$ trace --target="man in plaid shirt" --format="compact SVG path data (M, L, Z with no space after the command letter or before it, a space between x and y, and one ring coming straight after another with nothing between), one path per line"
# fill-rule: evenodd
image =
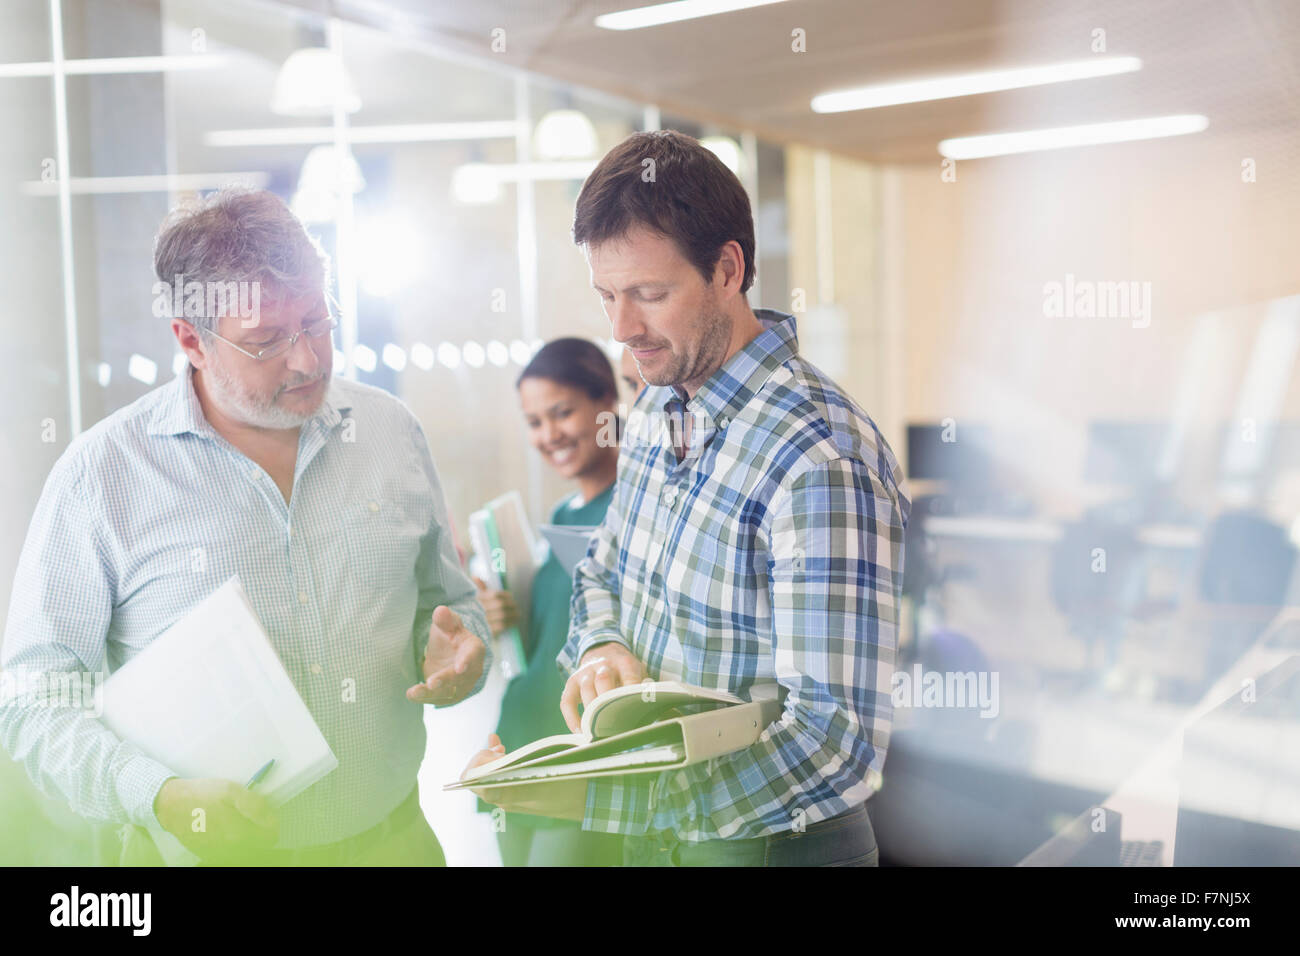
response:
M539 811L581 819L586 829L625 834L625 863L680 865L875 865L879 854L864 803L879 787L892 715L889 696L901 596L903 535L908 509L897 462L875 425L839 387L798 355L794 316L750 308L745 295L754 275L754 232L748 198L737 177L697 141L676 132L635 133L607 155L586 182L577 202L573 239L585 250L616 339L627 343L647 384L628 423L614 499L575 575L570 635L557 663L572 673L561 704L571 728L578 725L578 703L647 676L749 694L760 684L778 684L785 694L782 714L753 746L710 761L655 775L602 778L492 793Z

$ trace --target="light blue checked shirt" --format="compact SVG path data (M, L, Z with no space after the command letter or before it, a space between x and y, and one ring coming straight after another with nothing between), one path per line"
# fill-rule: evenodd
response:
M438 479L422 429L405 405L384 391L336 377L318 414L302 426L289 505L267 473L216 433L204 417L187 370L104 420L73 441L49 474L20 557L0 662L10 674L57 671L112 672L230 577L238 574L280 658L339 761L337 769L282 807L280 847L293 848L332 842L362 832L382 820L412 791L425 749L423 706L407 700L405 690L422 678L419 669L434 607L446 603L482 638L489 633L474 587L459 567ZM157 826L152 801L171 772L80 710L42 706L29 697L13 696L0 709L0 741L46 794L66 798L74 811L89 819Z
M631 834L663 829L686 841L753 837L787 831L838 815L864 802L879 787L892 717L890 693L901 598L903 533L909 508L898 463L873 422L836 384L798 355L794 317L757 309L765 330L717 371L685 406L694 423L686 458L679 464L659 412L675 392L666 387L646 388L628 420L613 501L575 575L569 639L557 662L571 672L589 647L619 641L644 663L650 676L747 694L755 684L778 682L787 690L783 714L753 746L715 760L655 775L596 778L589 782L584 829Z

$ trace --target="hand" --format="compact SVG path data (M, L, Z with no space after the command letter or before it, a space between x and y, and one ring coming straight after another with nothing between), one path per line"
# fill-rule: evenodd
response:
M537 785L523 785L508 787L469 788L485 802L511 812L525 813L580 821L584 818L587 786L585 780L574 780ZM461 780L477 767L502 757L506 751L496 733L489 736L488 748L479 752L472 758L462 774Z
M155 800L155 813L164 828L205 862L217 864L246 864L260 852L272 848L278 838L279 820L264 796L228 780L208 778L200 779L171 778L165 782Z
M494 733L489 736L488 748L477 753L471 760L462 773L461 779L465 778L475 768L504 756L505 749L498 735Z
M407 689L406 696L412 701L440 706L447 706L463 700L474 687L482 673L485 655L485 646L480 638L466 628L457 614L448 607L439 605L432 617L429 637L422 668L424 682Z
M622 645L616 642L609 642L592 647L583 655L578 668L566 683L561 699L561 711L570 730L575 732L579 730L581 723L578 710L579 700L584 707L602 693L620 686L639 683L647 676L640 661Z
M472 577L473 582L478 589L478 599L485 611L488 625L492 634L496 636L520 623L520 615L516 604L511 594L505 590L489 590L484 582L476 577Z

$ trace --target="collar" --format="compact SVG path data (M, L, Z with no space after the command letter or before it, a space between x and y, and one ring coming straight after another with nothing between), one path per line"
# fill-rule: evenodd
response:
M211 437L217 434L204 415L193 384L193 367L187 362L184 371L163 387L163 397L150 416L148 431L150 435L176 435L190 433ZM342 422L343 412L351 409L352 405L342 394L339 380L336 376L331 381L324 400L317 412L304 424L320 427L327 432Z
M798 353L796 320L793 315L769 309L758 309L753 311L765 330L748 343L711 376L688 402L682 388L676 385L669 387L675 396L685 402L688 412L704 414L712 427L730 420L743 409L774 372Z

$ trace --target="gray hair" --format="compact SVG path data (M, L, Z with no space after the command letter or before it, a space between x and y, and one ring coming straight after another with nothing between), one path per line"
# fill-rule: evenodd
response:
M154 267L160 282L182 289L195 281L207 287L232 283L258 283L261 297L275 301L325 291L329 278L329 259L282 200L269 191L242 186L227 186L208 196L177 206L163 221L154 245ZM203 333L215 331L220 314L209 308L197 315L187 309L184 317Z

